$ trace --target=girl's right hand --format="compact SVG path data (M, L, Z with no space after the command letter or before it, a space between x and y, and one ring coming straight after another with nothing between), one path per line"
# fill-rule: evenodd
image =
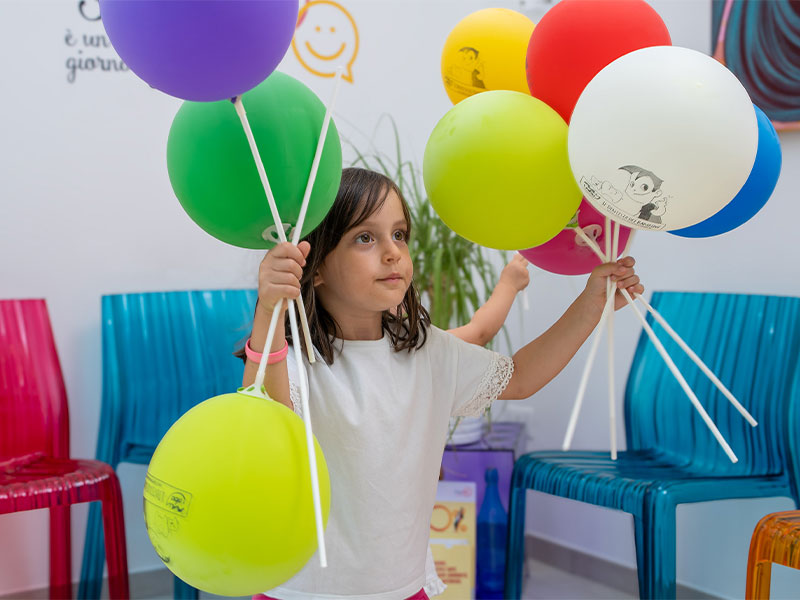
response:
M259 267L258 295L259 299L258 306L271 315L278 301L285 298L296 299L300 294L300 280L302 276L302 270L306 263L306 258L310 250L309 242L303 241L296 246L288 242L282 242L267 252ZM284 303L283 307L284 311L288 307Z

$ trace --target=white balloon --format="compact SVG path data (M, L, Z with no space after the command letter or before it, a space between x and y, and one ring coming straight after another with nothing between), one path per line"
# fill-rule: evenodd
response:
M671 46L659 46L641 49L622 56L601 70L586 87L577 102L569 125L568 150L572 171L587 200L602 213L629 227L650 230L675 230L695 224L715 214L734 198L747 179L755 161L758 139L757 116L748 94L736 77L723 65L706 55L690 49Z

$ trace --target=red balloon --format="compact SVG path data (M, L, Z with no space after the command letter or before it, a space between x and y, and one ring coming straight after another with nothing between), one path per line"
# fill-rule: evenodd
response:
M556 237L537 247L519 251L528 261L540 268L553 273L565 275L577 275L589 273L602 262L588 246L578 244L579 238L573 230L566 230L560 232ZM586 233L597 241L603 251L605 251L605 239L604 234L605 216L600 213L587 201L583 199L578 210L578 225L583 228ZM627 227L621 225L618 246L618 255L622 254L632 230Z
M655 10L642 0L562 0L545 14L534 29L528 45L526 64L527 80L531 94L548 104L568 122L577 101L584 88L599 71L618 58L632 51L651 46L671 45L671 38L664 22Z

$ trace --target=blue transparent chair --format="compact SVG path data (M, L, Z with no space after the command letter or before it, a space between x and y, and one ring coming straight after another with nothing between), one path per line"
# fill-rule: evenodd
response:
M633 515L640 598L674 598L676 593L676 536L675 513L677 504L737 498L784 496L800 501L798 489L800 450L800 368L800 298L706 293L656 292L651 303L760 423L753 429L658 325L650 322L683 375L737 455L739 462L732 464L695 411L645 333L640 337L628 379L624 402L627 450L619 453L616 463L606 451L538 451L521 456L514 465L510 502L506 597L521 598L527 489L627 512Z
M241 385L244 364L231 353L242 346L250 331L257 294L256 290L218 290L139 293L102 296L102 315L103 389L99 432L96 456L116 469L121 462L148 464L157 445L170 426L184 413L195 405L218 394L234 391ZM91 599L100 597L103 574L104 550L100 510L95 502L90 508L78 598ZM175 577L175 598L198 598L197 590Z

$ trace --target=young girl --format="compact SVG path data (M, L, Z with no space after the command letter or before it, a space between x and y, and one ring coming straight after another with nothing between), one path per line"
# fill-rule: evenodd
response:
M579 297L550 329L509 358L462 340L431 325L412 282L413 271L407 243L411 232L409 211L396 185L383 175L361 169L344 169L337 199L323 222L298 247L284 242L268 252L259 269L259 297L243 380L245 387L254 381L272 310L279 299L303 294L317 363L307 364L313 427L327 461L331 483L331 510L326 532L328 568L322 569L313 557L298 575L266 595L283 600L314 599L400 600L424 597L425 568L430 518L450 416L479 416L494 399L527 399L552 379L568 362L598 323L605 303L607 276L632 293L643 293L630 258L596 267ZM271 365L265 383L269 396L300 413L296 366L291 351L287 360ZM286 325L278 327L270 352L282 357L288 340ZM617 293L615 309L626 303Z

